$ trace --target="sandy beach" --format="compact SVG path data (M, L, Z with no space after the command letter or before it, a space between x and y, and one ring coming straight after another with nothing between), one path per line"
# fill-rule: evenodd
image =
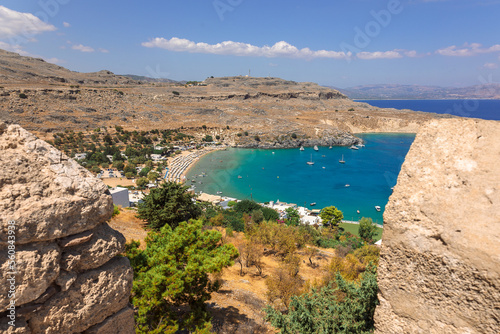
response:
M173 157L167 158L168 170L167 176L162 178L167 181L178 182L185 182L186 176L192 166L203 156L214 151L218 150L225 149L225 147L206 147L202 149L194 151L184 151L180 154Z

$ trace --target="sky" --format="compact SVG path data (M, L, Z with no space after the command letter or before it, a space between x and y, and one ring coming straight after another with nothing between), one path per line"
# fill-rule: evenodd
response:
M93 72L105 69L118 74L132 74L179 80L203 80L210 76L250 75L257 77L271 76L296 81L307 81L340 88L374 84L396 84L450 86L457 87L500 82L500 0L286 0L144 0L85 0L3 0L0 4L0 48L30 56L39 57L74 71Z

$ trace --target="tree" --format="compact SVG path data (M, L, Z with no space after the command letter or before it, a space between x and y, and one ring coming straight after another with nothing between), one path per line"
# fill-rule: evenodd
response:
M344 280L340 275L336 275L335 282L331 282L329 286L313 290L300 296L292 297L287 314L283 314L269 306L265 308L267 320L283 334L302 333L324 333L367 334L372 332L374 324L373 315L378 302L377 291L376 271L374 266L370 266L364 274L359 283L351 283Z
M211 318L205 307L205 302L211 298L211 293L217 291L220 287L220 281L211 282L208 273L220 273L222 269L233 264L233 260L238 257L238 252L232 244L221 244L222 234L214 230L203 231L201 221L181 222L174 230L168 225L164 225L159 232L150 232L146 240L146 247L145 251L140 251L138 242L126 245L126 254L129 258L134 269L134 281L132 297L132 302L137 309L136 322L138 333L174 333L182 328L191 331L204 328ZM180 316L174 309L185 305L189 306L189 311Z
M290 207L286 209L285 210L285 211L287 215L287 222L286 220L287 225L297 226L300 222L300 215L297 209L293 208L294 207Z
M373 238L376 233L376 226L373 222L371 218L366 218L364 217L360 219L359 224L359 236L367 242L369 243L373 243Z
M149 182L147 178L143 177L140 178L136 180L136 185L141 188L145 187Z
M320 218L322 219L324 225L327 226L331 225L332 227L334 226L338 226L341 221L342 221L343 217L343 213L334 206L330 206L322 209L320 214Z
M250 214L254 223L258 223L257 224L263 221L264 220L264 216L262 210L258 209L253 211Z
M152 171L150 171L147 176L148 180L152 181L156 180L159 176L160 175L156 172Z
M159 229L165 225L168 225L174 228L181 222L197 217L201 214L201 210L193 201L194 195L187 192L188 186L172 182L163 182L158 189L152 189L148 195L144 197L143 202L139 204L138 211L138 217L147 221L150 228Z
M249 213L255 210L259 210L262 208L259 204L254 201L249 200L245 199L235 204L233 208L236 212L245 213Z
M262 207L261 211L262 211L264 218L264 220L271 221L276 221L278 218L279 220L279 214L276 210L266 207Z

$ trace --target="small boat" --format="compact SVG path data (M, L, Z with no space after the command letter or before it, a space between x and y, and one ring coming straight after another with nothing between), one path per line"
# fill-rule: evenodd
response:
M310 206L315 206L316 204L316 202L312 202L311 204L310 202Z
M302 145L300 148L300 151L304 151L304 147Z
M242 179L242 176L238 175L238 179Z
M355 146L361 147L365 147L365 145L363 144L358 144Z
M329 146L329 149L332 149L332 146Z
M314 149L316 151L318 151L319 150L317 146L315 144Z
M322 155L322 157L326 157L326 155Z
M327 167L322 167L324 169Z
M346 184L345 187L350 187L350 184Z
M357 213L358 214L360 214L360 210L358 208Z
M308 165L314 165L314 162L312 160L312 153L311 155L311 160L306 162Z
M275 152L272 152L272 154L275 154Z
M379 206L375 206L376 211L380 212L381 211L381 207Z
M342 157L340 161L339 159L339 163L344 164L345 164L344 156L342 154Z
M217 194L222 194L222 191L217 191Z
M358 150L360 149L356 146L352 145L350 148L350 149L354 150Z

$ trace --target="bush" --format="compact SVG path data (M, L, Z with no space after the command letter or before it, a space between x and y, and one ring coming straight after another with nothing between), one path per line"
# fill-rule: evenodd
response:
M259 204L254 201L249 200L245 199L235 204L233 208L235 212L245 213L249 213L255 210L259 210L262 208Z
M172 91L173 95L178 96L181 94L177 91Z
M117 205L113 205L113 212L112 217L114 217L120 213L120 210L118 206Z
M20 93L19 96L19 98L24 99L28 98L26 97L28 96L24 93Z
M296 137L298 136L294 133L292 133L291 137L294 139L298 138Z
M355 109L354 108L350 108L350 109L347 110L349 111L355 111Z
M257 135L255 135L254 138L254 140L260 142L260 137Z

